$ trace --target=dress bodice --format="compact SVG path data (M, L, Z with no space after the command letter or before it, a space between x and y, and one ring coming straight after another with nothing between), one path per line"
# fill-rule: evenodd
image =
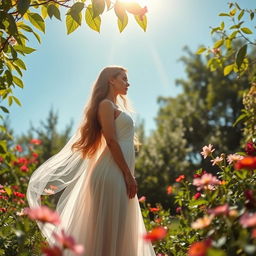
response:
M121 112L115 120L116 132L117 138L119 142L129 142L133 143L134 133L134 122L132 118L129 114L125 112Z

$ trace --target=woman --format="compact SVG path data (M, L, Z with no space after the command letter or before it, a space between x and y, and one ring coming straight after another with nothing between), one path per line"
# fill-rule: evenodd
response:
M74 135L60 152L49 159L36 170L31 176L27 192L27 196L30 207L41 205L40 196L46 194L45 189L55 186L57 192L64 190L57 202L56 210L61 216L61 225L57 226L50 224L42 225L38 222L40 228L50 244L54 243L52 232L59 232L63 228L66 232L74 237L77 242L84 245L84 256L155 256L152 244L144 241L142 237L146 232L137 195L137 185L134 175L135 156L134 149L134 143L137 139L134 135L134 123L128 111L126 96L129 85L125 68L118 66L109 66L102 70L93 87L91 97L85 109L82 121ZM65 256L75 255L70 252L66 252Z

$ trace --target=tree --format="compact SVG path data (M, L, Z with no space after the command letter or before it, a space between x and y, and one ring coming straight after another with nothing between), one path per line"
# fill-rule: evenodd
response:
M221 71L225 76L229 76L231 74L239 79L244 76L248 76L248 89L244 94L244 107L241 111L242 113L237 119L235 124L241 121L245 123L245 127L243 131L245 141L252 140L252 141L256 140L256 104L255 100L256 90L256 71L255 67L256 63L255 55L256 45L256 41L253 37L253 30L250 28L255 24L251 23L254 21L256 10L243 8L240 7L237 2L232 2L228 4L229 8L229 12L221 12L218 16L226 18L231 22L232 26L227 27L227 24L223 20L220 25L211 29L211 34L216 36L213 47L200 47L197 52L199 54L206 52L206 55L212 56L208 60L208 66L211 71ZM236 44L243 38L243 44Z
M243 106L242 99L242 93L247 87L249 82L247 75L238 80L233 75L225 76L219 72L211 72L207 67L208 59L192 53L188 48L184 48L187 54L180 59L185 64L186 79L178 79L175 84L182 87L183 92L175 97L159 97L158 102L160 106L156 119L157 128L154 132L147 140L138 157L136 168L139 174L140 191L147 195L150 195L152 202L160 202L166 207L168 207L168 195L166 195L166 189L168 185L174 183L176 178L181 174L192 176L193 172L201 166L216 173L219 169L208 161L204 161L200 153L204 145L213 144L216 149L216 154L220 154L223 152L232 153L240 150L242 135L241 128L241 124L235 127L233 125L239 114Z
M64 146L70 137L71 129L72 131L73 122L71 121L65 128L63 132L58 132L57 128L58 120L58 114L51 108L47 117L46 121L40 121L40 126L36 128L31 123L31 126L26 134L24 134L17 139L17 144L23 145L27 145L31 140L35 138L41 141L42 143L39 148L40 152L39 161L42 163L55 154Z

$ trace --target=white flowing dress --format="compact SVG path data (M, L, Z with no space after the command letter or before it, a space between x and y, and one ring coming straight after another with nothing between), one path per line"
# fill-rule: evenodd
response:
M62 212L61 218L65 218L66 213L71 221L69 224L69 234L73 236L77 243L82 244L85 250L82 256L156 256L151 242L144 241L142 237L146 232L137 195L133 198L129 199L123 175L120 169L114 160L109 148L106 145L101 154L84 180L82 174L74 187L74 192L79 191L76 202L68 202L65 208ZM121 112L115 120L115 125L117 137L125 159L133 175L135 168L135 154L133 141L134 135L134 124L133 120L129 114L125 112ZM70 251L65 250L64 256L76 255ZM73 210L71 219L68 205L72 204ZM81 187L81 189L75 190L76 186Z

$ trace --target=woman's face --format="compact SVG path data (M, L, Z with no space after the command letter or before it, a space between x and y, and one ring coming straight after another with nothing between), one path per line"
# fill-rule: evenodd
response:
M111 81L110 84L112 86L113 90L116 94L126 95L128 90L128 86L129 86L128 80L126 72L122 71L121 72L117 77L110 80Z

